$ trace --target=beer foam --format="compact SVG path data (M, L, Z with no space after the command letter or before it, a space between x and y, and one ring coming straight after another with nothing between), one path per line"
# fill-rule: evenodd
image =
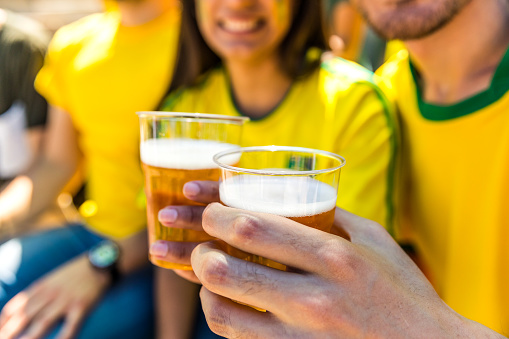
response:
M336 190L331 186L314 179L307 177L283 176L270 176L238 175L227 179L220 183L220 198L222 202L228 206L251 211L275 214L286 217L300 217L311 216L323 213L329 211L335 207L336 203Z
M219 167L213 161L213 156L222 151L234 148L238 148L238 146L231 144L208 140L176 138L177 139L149 139L141 142L140 149L141 161L147 165L157 167L173 169L179 169L194 170L215 168Z

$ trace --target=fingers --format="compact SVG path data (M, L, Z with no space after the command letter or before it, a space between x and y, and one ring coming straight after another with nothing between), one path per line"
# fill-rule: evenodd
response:
M77 332L82 321L85 315L86 310L81 305L77 304L72 307L69 311L66 316L65 321L59 334L57 339L72 339Z
M203 309L206 319L208 325L213 332L221 336L228 338L291 338L287 335L282 330L282 324L272 314L258 311L248 306L241 305L221 296L215 294L211 292L206 288L202 287L200 294Z
M30 290L20 293L10 300L4 307L2 313L2 323L0 326L0 338L13 338L23 331L32 320L50 301L52 297L48 294L42 295L38 294L32 297L32 293Z
M192 266L197 277L207 289L217 294L276 313L284 313L291 309L294 301L290 296L294 294L296 289L300 289L306 282L306 276L294 273L285 272L232 257L223 252L213 242L208 242L199 245L192 254Z
M177 228L182 228L199 231L203 231L202 224L202 213L206 206L169 206L159 211L158 217L161 224L168 227Z
M191 200L202 203L207 204L214 202L219 202L219 183L216 181L192 181L188 182L184 185L183 192L186 197Z
M65 312L65 308L66 304L63 300L57 300L49 306L44 308L44 311L39 313L33 320L30 325L26 330L21 338L22 339L33 339L42 337L51 327L55 325L58 320L62 318Z
M268 214L251 212L225 207L219 204L210 204L203 213L203 227L208 234L223 240L233 246L246 252L251 253L309 272L321 272L329 269L330 261L337 262L351 244L341 238L303 225L283 217Z
M191 265L191 254L194 249L199 243L197 242L171 242L162 240L158 240L151 245L149 250L150 254L160 260L172 263L187 265Z
M363 218L339 208L336 208L335 217L332 233L339 235L353 242L354 243L370 245L381 241L385 243L388 241L394 242L392 238L386 230L379 224L373 221Z

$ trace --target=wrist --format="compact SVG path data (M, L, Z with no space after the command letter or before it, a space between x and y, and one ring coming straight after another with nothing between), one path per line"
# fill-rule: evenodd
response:
M91 273L91 274L97 282L102 288L106 288L112 285L112 280L111 276L108 272L100 271L92 267L87 258L87 264L88 268Z
M463 321L463 327L462 338L470 338L474 339L479 338L507 339L506 337L487 327L479 323L469 319L462 317Z
M110 240L103 240L88 251L88 259L90 266L100 280L110 285L114 284L118 281L119 277L118 263L120 256L120 247L114 242Z
M444 339L445 338L470 338L474 339L482 337L483 338L505 338L489 328L479 323L469 319L459 314L447 305L444 303L446 315L442 317L440 323Z

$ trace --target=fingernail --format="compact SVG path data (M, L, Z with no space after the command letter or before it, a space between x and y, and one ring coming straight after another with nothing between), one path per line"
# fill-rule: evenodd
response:
M149 251L151 255L162 257L166 256L166 255L168 252L168 247L166 243L164 242L154 242L151 246Z
M200 188L198 184L191 182L189 182L184 185L183 191L186 196L188 196L192 197L198 195L200 192Z
M176 221L178 216L178 214L177 210L170 208L165 208L161 210L160 210L158 214L158 218L161 222L172 223Z

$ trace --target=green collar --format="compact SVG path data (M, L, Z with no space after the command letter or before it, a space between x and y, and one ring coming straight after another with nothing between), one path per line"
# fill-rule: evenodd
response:
M419 74L410 60L409 64L413 80L416 85L416 93L419 109L422 115L426 119L436 121L443 121L465 116L480 110L499 100L509 89L509 49L507 50L494 75L489 88L475 95L455 104L449 105L436 105L424 102L422 96L421 90L418 85Z

